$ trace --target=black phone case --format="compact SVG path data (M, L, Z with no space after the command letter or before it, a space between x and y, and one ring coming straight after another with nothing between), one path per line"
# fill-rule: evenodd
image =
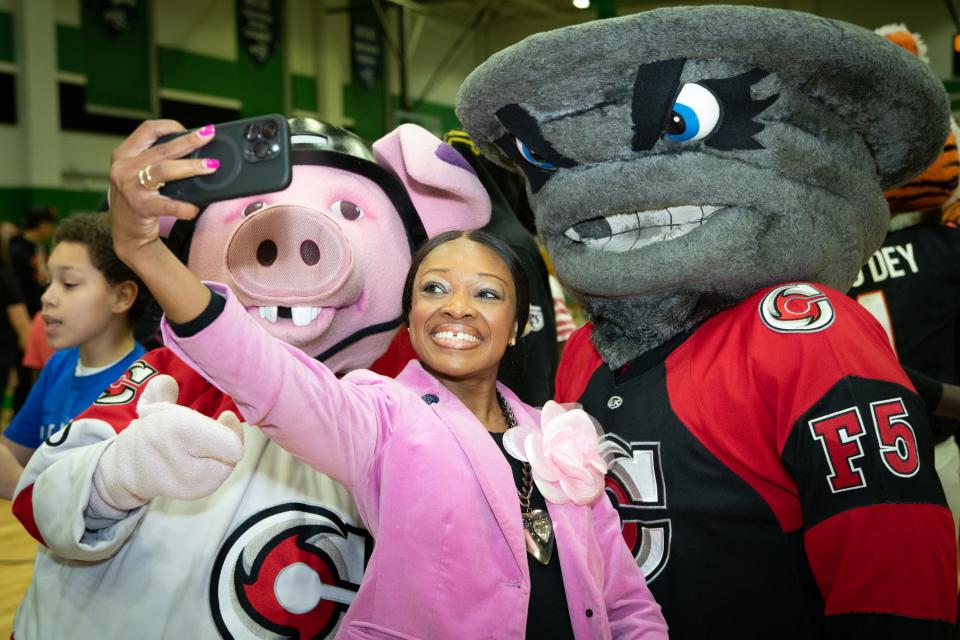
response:
M279 191L288 187L292 178L290 154L290 136L288 121L280 114L271 114L216 125L214 140L185 157L192 158L214 158L220 161L220 166L215 173L168 182L160 191L165 196L199 205L257 194ZM180 133L161 137L156 144L162 143L184 134ZM259 157L264 148L268 149L264 157Z

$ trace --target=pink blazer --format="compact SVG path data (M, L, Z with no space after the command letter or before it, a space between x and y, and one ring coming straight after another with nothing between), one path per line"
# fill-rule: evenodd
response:
M395 380L360 369L339 380L317 361L264 333L225 288L217 287L228 298L226 309L212 324L191 338L178 338L164 325L165 344L214 384L233 397L248 423L261 425L270 438L312 466L344 484L351 492L376 544L360 589L341 624L339 638L453 639L524 638L530 583L517 494L509 465L496 444L470 410L414 360ZM576 638L667 638L667 626L620 534L620 521L605 494L588 506L547 504L554 526L571 622ZM539 423L539 412L519 401L509 389L499 386L521 424ZM432 405L421 398L436 396Z

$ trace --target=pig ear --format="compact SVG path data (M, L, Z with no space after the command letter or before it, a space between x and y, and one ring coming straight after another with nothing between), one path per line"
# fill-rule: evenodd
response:
M457 229L474 229L482 227L489 221L491 210L489 196L469 163L452 147L417 125L405 123L374 143L373 149L376 160L389 169L401 180L419 214L428 236L432 237L446 231Z

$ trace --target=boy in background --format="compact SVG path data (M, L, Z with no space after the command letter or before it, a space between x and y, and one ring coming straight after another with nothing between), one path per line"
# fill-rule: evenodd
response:
M84 213L72 216L61 223L48 264L51 282L42 297L42 314L50 347L57 350L43 369L22 410L16 413L1 442L14 454L20 468L11 469L10 456L0 456L0 497L11 498L19 474L36 448L45 440L65 426L73 417L92 404L109 385L118 380L131 364L145 352L133 336L133 326L145 303L139 280L117 257L113 249L109 223L106 214Z

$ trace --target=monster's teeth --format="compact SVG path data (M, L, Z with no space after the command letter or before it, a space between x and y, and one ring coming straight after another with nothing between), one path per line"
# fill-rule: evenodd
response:
M260 317L266 320L271 323L276 323L278 315L278 306L264 307L262 306L258 308Z
M316 319L322 310L318 307L311 307L311 320Z
M638 211L626 214L615 214L604 217L592 218L572 225L564 233L565 237L591 248L617 253L629 251L656 242L671 240L684 235L705 222L713 215L726 207L713 205L679 205L663 209Z
M700 206L683 205L685 206L678 206L670 207L666 210L670 213L671 218L670 222L671 226L692 223L701 223L704 214Z
M703 215L701 221L701 223L711 216L716 212L723 208L720 206L706 205L701 207Z
M309 325L313 318L311 307L292 307L291 312L292 321L295 326L301 327Z

